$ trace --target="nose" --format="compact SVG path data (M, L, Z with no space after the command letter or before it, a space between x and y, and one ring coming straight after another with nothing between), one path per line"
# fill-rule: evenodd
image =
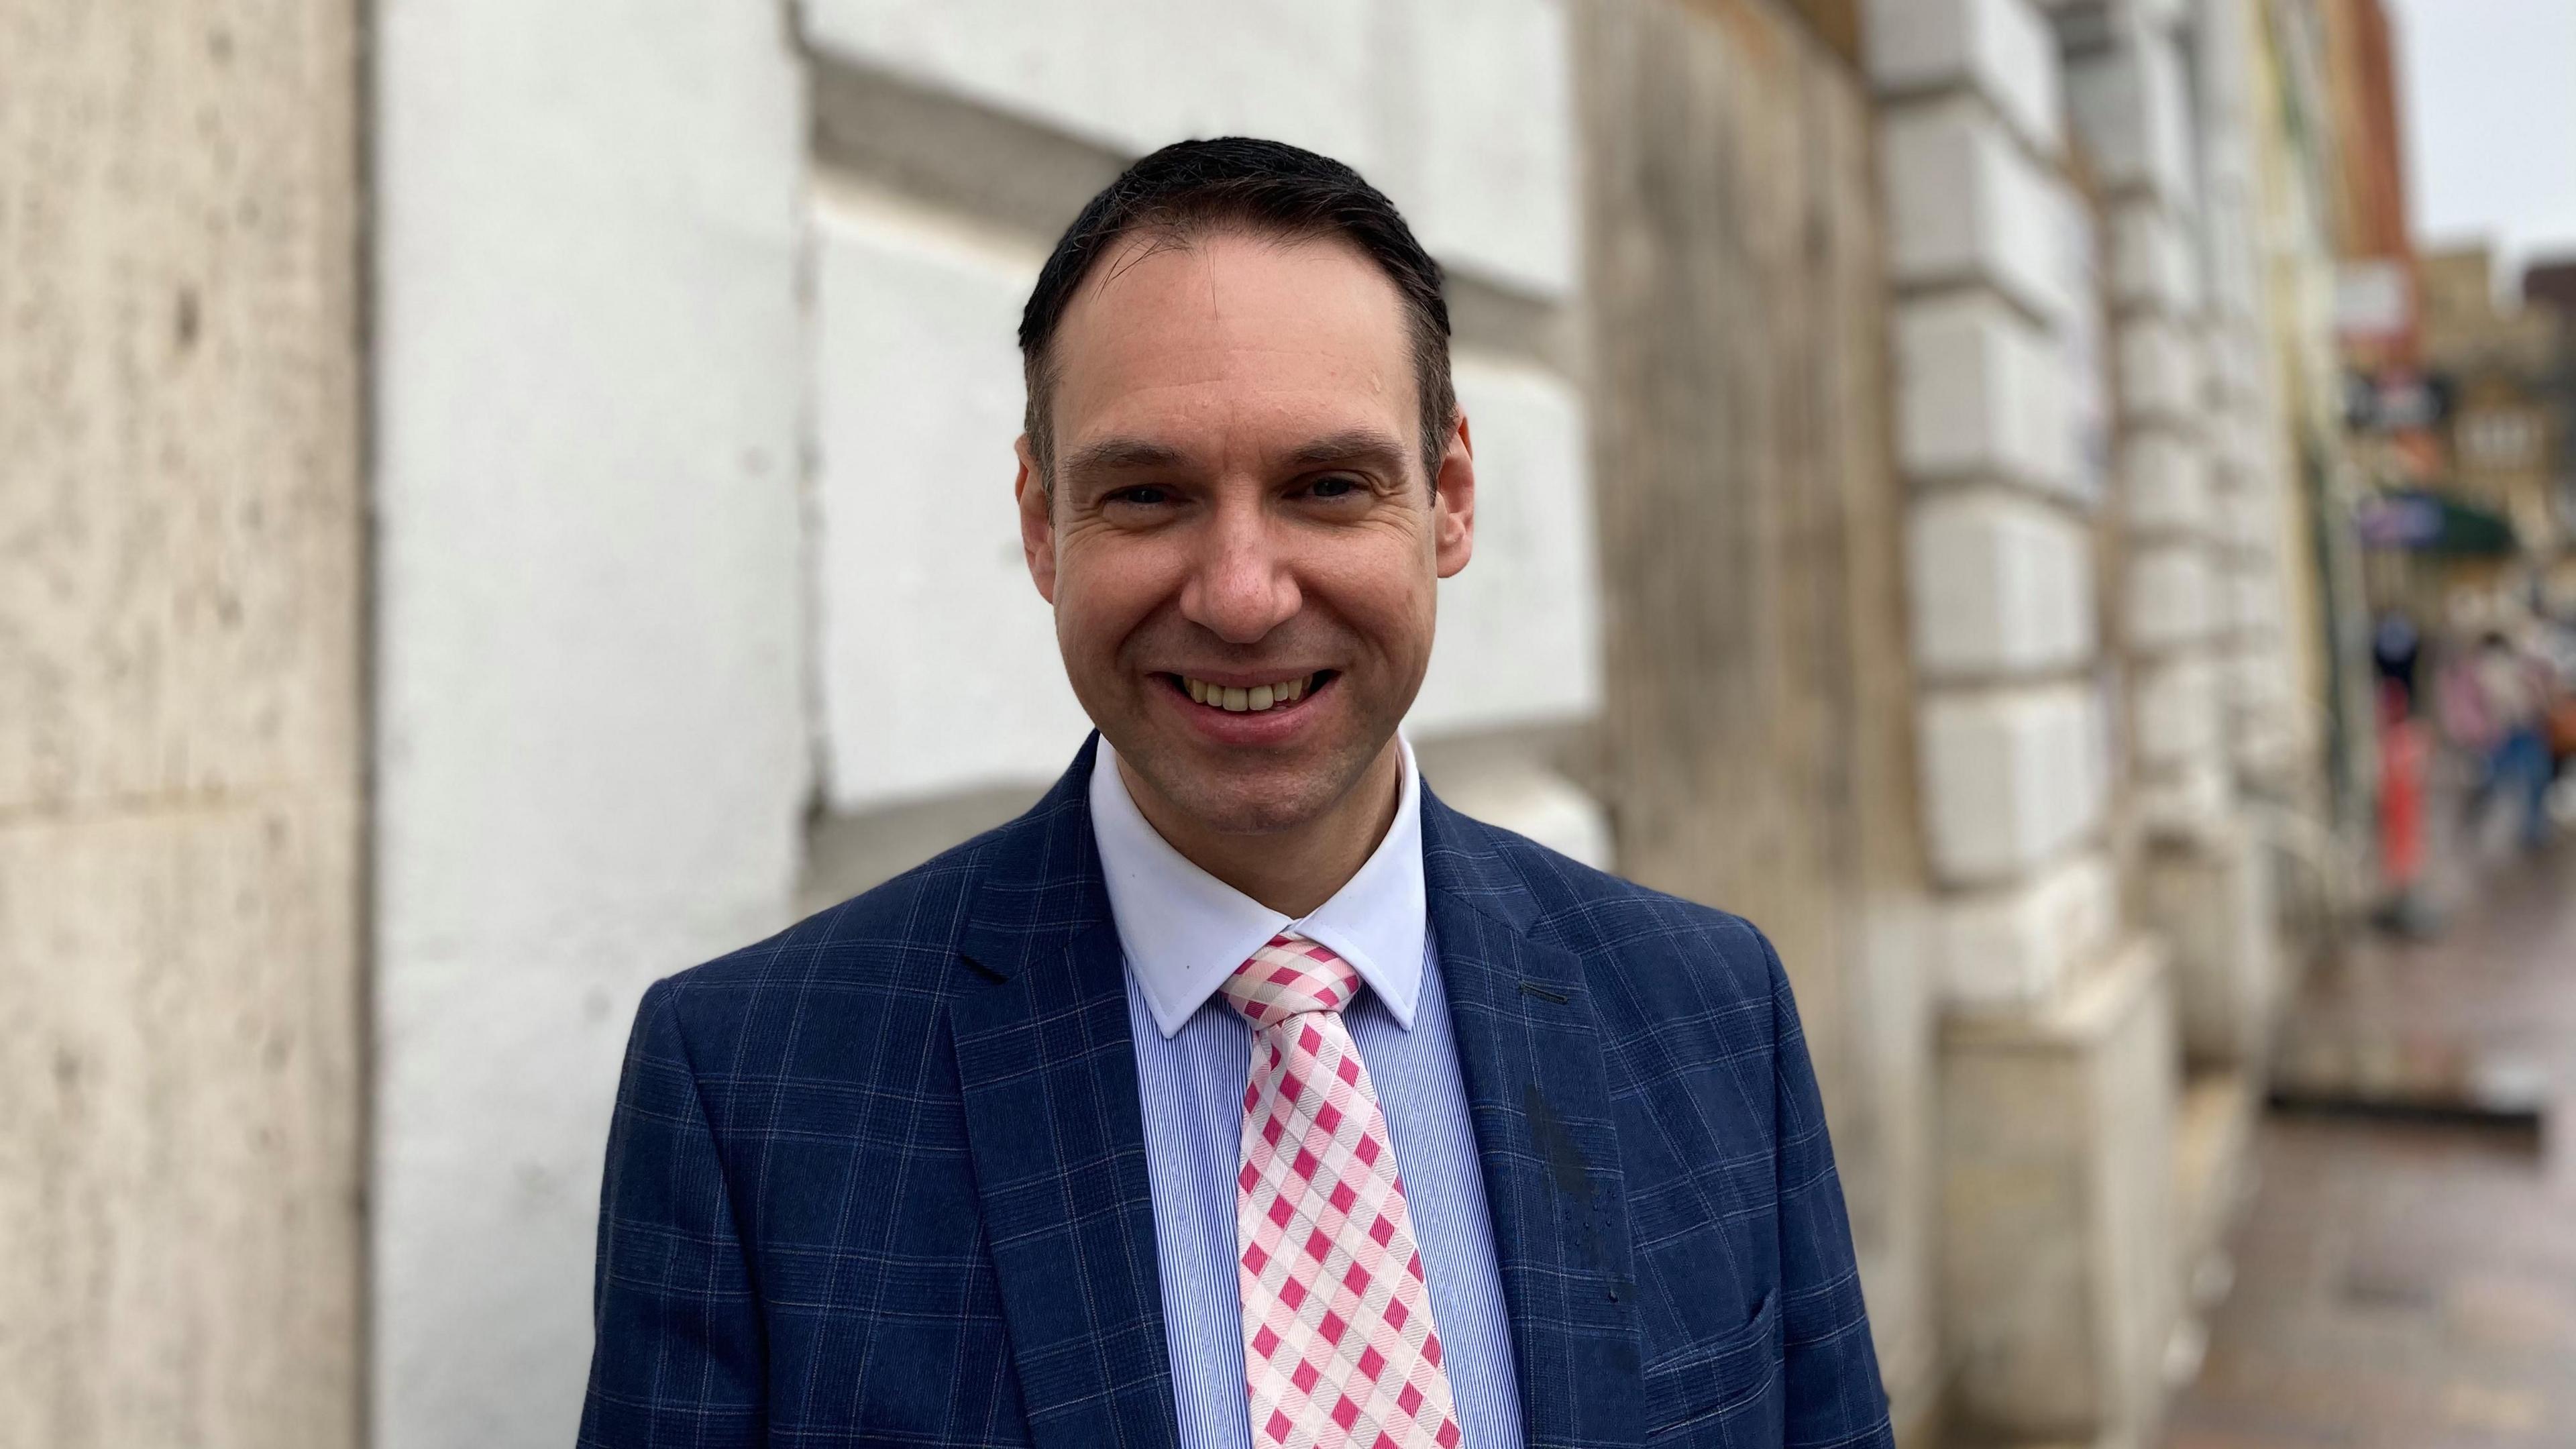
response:
M1264 509L1258 501L1237 497L1220 502L1198 542L1197 556L1180 601L1183 616L1235 645L1253 645L1298 612L1301 595L1284 549Z

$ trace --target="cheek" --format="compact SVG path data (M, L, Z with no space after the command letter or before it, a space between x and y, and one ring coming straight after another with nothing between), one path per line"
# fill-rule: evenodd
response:
M1310 573L1310 591L1334 614L1386 656L1396 661L1417 661L1430 653L1436 609L1436 582L1427 561L1408 543L1336 557Z
M1122 645L1177 587L1166 552L1148 542L1107 534L1069 540L1057 559L1055 617L1059 641L1068 660L1102 665L1113 660Z

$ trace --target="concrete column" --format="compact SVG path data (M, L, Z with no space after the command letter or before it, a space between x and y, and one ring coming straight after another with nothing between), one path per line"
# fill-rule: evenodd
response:
M0 569L0 1443L53 1448L343 1449L361 1438L364 754L358 6L348 0L222 0L185 6L0 1Z
M1909 484L1908 557L1925 838L1938 895L1933 940L1940 1004L1941 1323L1956 1424L2001 1442L2125 1442L2152 1421L2172 1307L2169 1195L2174 1056L2160 950L2124 928L2111 811L2119 795L2098 597L2135 605L2102 585L2097 539L2112 486L2110 353L2143 352L2177 413L2196 375L2180 342L2157 334L2105 338L2097 224L2066 171L2057 36L2029 0L1877 0L1866 9L1893 277L1897 461ZM2181 608L2156 592L2151 609L2177 645L2206 632L2202 560L2176 557L2154 577L2186 588ZM2185 518L2207 511L2197 455L2149 457L2162 485L2154 510ZM2188 686L2174 693L2181 714L2202 697Z

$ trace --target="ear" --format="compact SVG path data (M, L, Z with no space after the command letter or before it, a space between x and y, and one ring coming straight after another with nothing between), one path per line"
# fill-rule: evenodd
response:
M1473 549L1476 485L1471 436L1467 416L1461 410L1434 479L1433 518L1437 577L1453 577L1468 565Z
M1055 541L1050 492L1040 479L1026 434L1020 435L1013 446L1019 464L1014 485L1025 564L1037 590L1051 606L1054 602L1056 572Z

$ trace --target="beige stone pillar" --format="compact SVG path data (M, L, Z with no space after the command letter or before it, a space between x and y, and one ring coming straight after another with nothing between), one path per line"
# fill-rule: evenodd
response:
M2119 874L2117 693L2101 624L2104 511L2111 501L2110 399L2096 220L2070 169L2058 41L2045 12L2029 0L1872 0L1864 39L1878 102L1879 162L1897 301L1893 323L1897 460L1907 482L1908 576L1926 850L1939 893L1929 961L1939 1001L1940 1325L1953 1424L1977 1443L2132 1444L2152 1429L2174 1309L2171 1230L2175 1048L2163 949L2124 926Z
M360 1424L362 577L357 8L353 0L219 0L187 5L0 0L0 1444L67 1449L315 1449L356 1443Z
M1575 7L1588 240L1594 486L1599 510L1606 667L1601 786L1616 823L1618 869L1644 883L1744 913L1772 936L1789 971L1824 1094L1876 1340L1901 1440L1922 1443L1939 1410L1930 1004L1926 890L1912 779L1911 673L1903 623L1903 496L1884 451L1886 301L1866 83L1785 5L1759 0L1723 9L1669 0L1597 0Z

